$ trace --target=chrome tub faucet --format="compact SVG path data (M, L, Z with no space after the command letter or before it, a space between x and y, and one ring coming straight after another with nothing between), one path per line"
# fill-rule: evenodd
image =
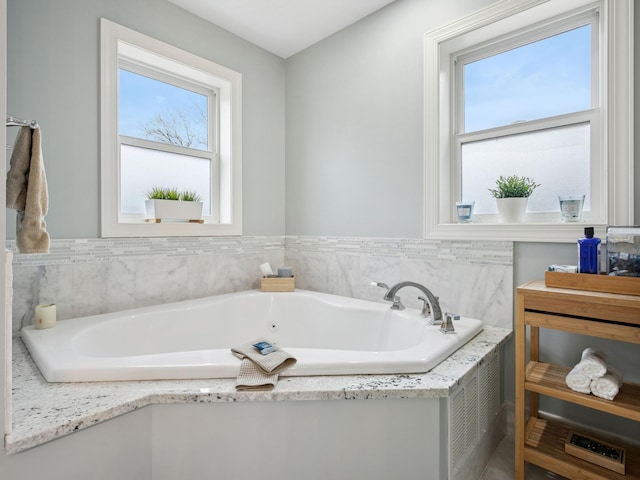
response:
M424 303L421 313L422 317L429 318L430 324L439 325L443 322L443 317L440 305L437 297L428 289L424 286L418 283L409 281L405 281L397 284L390 288L386 284L379 282L372 282L372 285L381 287L387 290L383 298L387 301L393 302L391 309L398 310L402 310L405 308L402 304L400 298L397 294L399 290L405 287L412 287L421 291L425 295L419 297Z
M402 304L399 296L395 295L391 298L387 298L390 290L390 288L386 283L373 281L370 285L375 286L386 289L384 300L392 301L393 303L390 309L397 310L404 310L405 306Z

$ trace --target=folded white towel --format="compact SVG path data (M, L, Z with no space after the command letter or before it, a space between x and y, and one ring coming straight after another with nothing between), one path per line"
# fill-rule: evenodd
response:
M581 361L573 369L587 375L591 381L601 377L605 375L607 371L606 356L604 353L593 348L587 348L582 352Z
M567 375L565 379L566 384L570 389L580 393L591 393L591 380L587 374L578 369L576 365Z
M293 356L263 338L260 338L239 347L235 347L231 349L232 353L237 357L241 359L248 358L253 362L266 374L276 374L294 365L297 361ZM275 350L274 352L264 355L257 350L253 345L261 342L267 342L274 346Z
M609 400L613 400L618 393L621 386L623 377L621 371L610 365L605 375L597 379L591 381L590 388L591 392L596 396Z
M271 390L276 386L278 379L278 374L266 374L254 363L249 358L244 358L241 362L240 370L236 382L236 390Z

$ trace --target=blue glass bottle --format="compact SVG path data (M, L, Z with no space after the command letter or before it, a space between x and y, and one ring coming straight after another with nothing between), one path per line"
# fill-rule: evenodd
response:
M599 274L600 254L600 246L601 240L594 236L594 227L585 227L584 231L585 237L578 239L579 264L578 273Z

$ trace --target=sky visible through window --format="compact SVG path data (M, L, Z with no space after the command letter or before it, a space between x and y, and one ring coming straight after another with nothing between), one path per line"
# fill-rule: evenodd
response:
M591 108L591 26L586 25L509 51L467 64L464 68L464 84L465 132L470 132L584 110Z
M139 138L204 150L208 149L207 121L208 109L208 99L206 95L201 94L122 69L119 69L119 134Z
M120 68L119 72L118 127L120 135L204 151L208 151L208 96ZM120 150L120 210L129 214L143 214L146 195L153 187L168 187L195 192L202 198L204 216L211 214L211 160L207 157L169 152L164 152L163 148L122 144Z
M589 110L592 106L591 83L591 26L587 25L503 52L464 65L464 126L459 126L467 133ZM475 213L496 213L496 205L487 188L501 175L513 175L530 176L541 184L529 201L528 212L559 212L558 195L586 195L585 211L590 210L590 126L587 121L577 125L541 129L525 133L502 135L501 131L491 132L488 137L464 143L461 150L462 188L462 200L476 202Z

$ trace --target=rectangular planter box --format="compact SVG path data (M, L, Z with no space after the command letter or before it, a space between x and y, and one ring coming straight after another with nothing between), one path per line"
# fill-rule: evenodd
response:
M146 216L147 219L189 220L201 220L203 203L199 202L172 200L145 200Z

